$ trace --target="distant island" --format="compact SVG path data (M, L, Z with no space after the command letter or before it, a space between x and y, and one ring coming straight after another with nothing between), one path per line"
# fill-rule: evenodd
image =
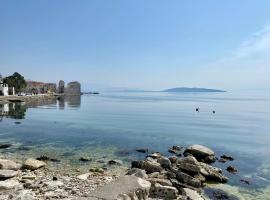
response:
M176 88L172 88L161 91L162 92L227 92L223 90L214 89L200 88L194 88L182 87L178 87Z

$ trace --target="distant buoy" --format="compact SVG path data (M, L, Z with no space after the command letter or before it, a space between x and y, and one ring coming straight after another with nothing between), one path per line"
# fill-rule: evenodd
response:
M196 108L196 112L199 112L199 108Z
M216 112L215 110L212 111L214 115Z

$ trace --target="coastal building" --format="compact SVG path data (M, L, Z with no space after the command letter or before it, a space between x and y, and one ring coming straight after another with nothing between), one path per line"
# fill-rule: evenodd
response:
M74 95L80 95L81 93L81 86L79 82L76 81L68 83L66 88L65 89L65 94Z
M9 87L8 84L3 83L3 80L1 74L0 76L0 96L5 96L14 95L15 93L15 88L13 87Z
M25 93L38 94L51 94L56 93L56 84L54 83L48 83L32 81L26 81L26 88L24 90Z

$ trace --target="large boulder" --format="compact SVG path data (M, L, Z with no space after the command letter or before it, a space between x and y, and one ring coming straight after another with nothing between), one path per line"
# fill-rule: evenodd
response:
M5 169L14 170L18 170L20 169L22 165L13 161L5 159L0 159L0 169Z
M117 179L117 180L95 190L88 198L89 199L101 199L106 200L117 199L121 200L142 199L147 199L148 197L151 184L150 182L135 176L124 176Z
M23 168L31 170L35 170L40 168L46 166L46 163L45 162L30 158L26 160L23 165Z
M207 147L200 145L194 144L196 145L192 145L186 148L185 152L184 150L184 155L190 155L190 154L194 156L197 160L205 162L210 163L215 161L215 155L214 151Z

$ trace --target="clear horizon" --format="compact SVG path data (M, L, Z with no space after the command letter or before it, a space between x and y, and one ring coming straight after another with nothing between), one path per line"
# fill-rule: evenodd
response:
M149 90L157 90L176 87L199 87L229 90L244 89L269 89L270 81L269 77L270 71L270 2L266 0L255 2L251 0L240 0L236 2L232 0L220 2L208 0L202 2L194 1L125 1L121 0L111 1L96 0L90 1L36 1L32 0L20 1L1 0L0 5L0 73L5 76L18 72L31 80L57 83L60 79L66 82L76 80L80 82L84 91L115 88L133 88Z

